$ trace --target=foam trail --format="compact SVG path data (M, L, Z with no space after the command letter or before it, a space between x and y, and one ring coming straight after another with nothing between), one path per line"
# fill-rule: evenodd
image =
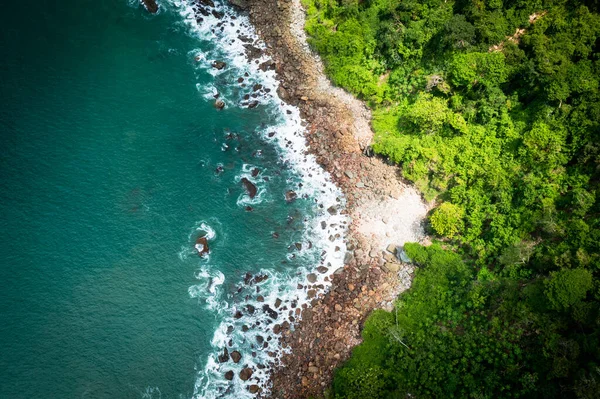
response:
M191 50L198 69L215 77L215 83L207 88L197 87L206 100L218 93L227 106L248 107L254 101L274 123L260 132L265 141L270 142L279 149L280 162L288 165L294 175L301 179L296 192L299 201L304 201L315 210L316 215L305 222L305 229L301 238L301 249L292 255L300 258L305 266L290 272L276 272L266 269L253 276L248 276L238 284L238 296L244 300L230 303L221 299L220 288L225 279L206 265L197 275L200 284L190 287L189 295L206 301L207 307L219 313L221 322L210 341L215 351L206 359L204 368L199 371L193 398L253 398L252 390L260 389L263 394L269 394L269 374L272 366L279 364L282 354L290 349L281 347L279 340L282 330L299 321L301 309L309 304L313 297L328 290L332 273L343 265L345 250L344 238L347 224L347 218L338 211L345 206L345 199L326 171L318 165L314 156L307 153L305 133L299 109L284 103L275 95L279 84L268 57L261 53L256 60L250 61L246 55L246 47L250 43L255 49L264 50L266 45L260 42L247 17L239 15L219 1L215 1L214 13L207 7L187 1L171 0L170 4L183 18L190 34L202 42L204 51ZM253 87L251 100L241 100L245 88L224 86L219 87L216 80L225 75L244 76L245 87ZM245 165L236 179L245 177L257 185L258 193L253 201L277 200L284 201L285 197L271 199L251 175L252 165ZM239 363L219 361L224 349L241 351L242 359ZM241 370L247 367L253 370L251 378L244 382L239 378ZM219 70L211 66L216 60L225 62L227 66ZM248 197L239 197L238 206L250 204ZM229 370L235 375L231 381L223 377ZM189 253L189 246L184 255L180 254L182 261Z

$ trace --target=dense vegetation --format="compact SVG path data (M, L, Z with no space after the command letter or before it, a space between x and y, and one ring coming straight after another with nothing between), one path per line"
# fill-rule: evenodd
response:
M365 341L336 375L332 391L335 398L400 398L409 393L421 397L600 397L600 95L600 5L598 1L514 0L305 0L308 16L306 28L312 46L321 54L331 80L369 102L374 111L375 151L401 166L404 176L416 184L427 199L435 199L439 205L429 217L430 227L446 247L407 245L407 251L420 266L411 289L398 299L395 313L375 312L364 326Z

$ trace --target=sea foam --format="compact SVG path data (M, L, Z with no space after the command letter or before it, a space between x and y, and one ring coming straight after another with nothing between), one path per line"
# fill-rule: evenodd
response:
M209 309L218 314L221 321L210 342L215 351L206 359L198 359L205 366L199 371L194 390L194 398L252 398L249 387L257 384L265 395L270 391L269 376L272 368L280 363L281 355L290 349L280 346L280 326L293 325L301 318L301 309L309 305L312 296L322 294L328 289L332 273L343 266L345 250L344 238L347 224L347 217L339 212L345 205L343 194L323 168L318 165L314 156L308 153L305 136L306 132L298 108L285 103L275 94L279 84L274 71L258 66L270 59L263 53L257 60L249 60L244 46L250 38L253 46L264 51L265 46L258 38L247 17L240 15L220 1L215 1L215 10L223 14L221 19L210 13L200 14L199 6L190 1L171 1L168 5L181 15L187 26L189 34L201 41L203 50L193 49L188 53L195 61L196 67L212 75L215 81L207 86L197 86L198 91L207 100L214 99L217 92L227 107L248 107L241 99L239 87L228 87L217 83L223 74L243 76L246 87L259 84L262 88L260 95L252 99L276 122L258 131L266 142L270 142L278 149L280 162L287 165L300 180L296 186L297 201L308 201L315 210L315 216L305 221L300 250L289 256L300 257L304 266L291 272L281 272L265 269L252 276L241 276L237 286L239 302L223 300L221 289L226 278L206 261L196 276L200 283L189 288L190 296L201 299ZM286 201L282 192L281 198L274 198L251 175L253 165L244 165L237 179L244 177L257 185L258 195L252 200L245 194L238 199L238 206L245 206L267 200ZM230 361L221 363L218 358L224 348L241 351L243 359L237 364ZM248 382L238 378L241 370L247 367L254 371ZM227 66L221 70L211 67L216 60L226 62ZM179 255L182 260L193 253L187 246ZM234 373L233 381L223 377L228 370ZM198 227L207 232L208 225ZM313 283L308 283L307 278L309 274Z

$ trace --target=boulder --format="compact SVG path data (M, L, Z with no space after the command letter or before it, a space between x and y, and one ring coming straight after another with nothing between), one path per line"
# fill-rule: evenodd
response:
M228 349L226 348L224 348L223 352L224 353L218 356L218 361L221 363L227 362L229 360L229 356Z
M253 371L251 368L247 367L241 370L239 375L241 380L246 381L252 377Z
M249 392L253 394L255 394L259 392L260 388L258 385L254 384L248 387Z
M219 109L223 109L225 106L225 102L223 100L219 99L217 99L214 104L215 108Z
M267 304L264 304L262 308L264 312L268 314L268 316L272 318L272 319L276 319L278 317L278 313L274 310Z
M244 186L250 198L252 199L256 196L257 192L257 187L251 182L246 178L241 178L241 182Z
M389 244L386 249L389 252L396 255L397 249L396 245L393 244Z
M226 67L226 63L222 61L215 61L212 63L212 67L217 69L220 70L221 70Z
M311 283L315 283L317 280L317 276L313 273L311 273L307 275L307 280Z
M232 359L234 363L239 363L239 362L241 359L242 355L238 351L235 351L231 352L231 359Z
M195 248L200 256L203 257L208 254L210 253L208 242L206 236L200 236L202 237L198 237L196 241Z
M398 263L386 262L383 267L383 269L391 273L395 273L399 271L400 267L400 266Z
M292 190L290 190L286 192L285 195L286 202L290 203L296 200L297 198L297 194Z
M225 376L225 379L230 381L233 380L234 374L235 373L231 370L230 370L226 372L224 376Z
M144 5L148 12L153 13L153 14L157 13L159 8L158 5L155 0L142 0L143 5Z

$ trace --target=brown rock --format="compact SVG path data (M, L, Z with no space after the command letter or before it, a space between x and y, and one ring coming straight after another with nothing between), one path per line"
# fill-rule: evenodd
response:
M246 381L253 375L253 371L251 368L247 367L243 369L240 372L239 376L241 380Z
M290 190L285 193L285 198L286 202L290 203L296 200L297 199L297 195L294 191Z
M225 106L225 102L223 100L219 99L217 99L214 104L215 108L219 109L223 109Z
M240 352L236 351L232 351L230 356L234 363L239 363L239 360L240 362L242 356Z
M254 384L248 387L249 392L253 394L255 394L259 392L260 388L258 385Z
M198 237L196 241L195 248L200 256L203 257L209 254L210 252L207 239L206 236L200 236L202 237Z
M226 372L224 376L225 376L225 379L230 381L233 380L234 374L235 373L231 370L230 370Z

